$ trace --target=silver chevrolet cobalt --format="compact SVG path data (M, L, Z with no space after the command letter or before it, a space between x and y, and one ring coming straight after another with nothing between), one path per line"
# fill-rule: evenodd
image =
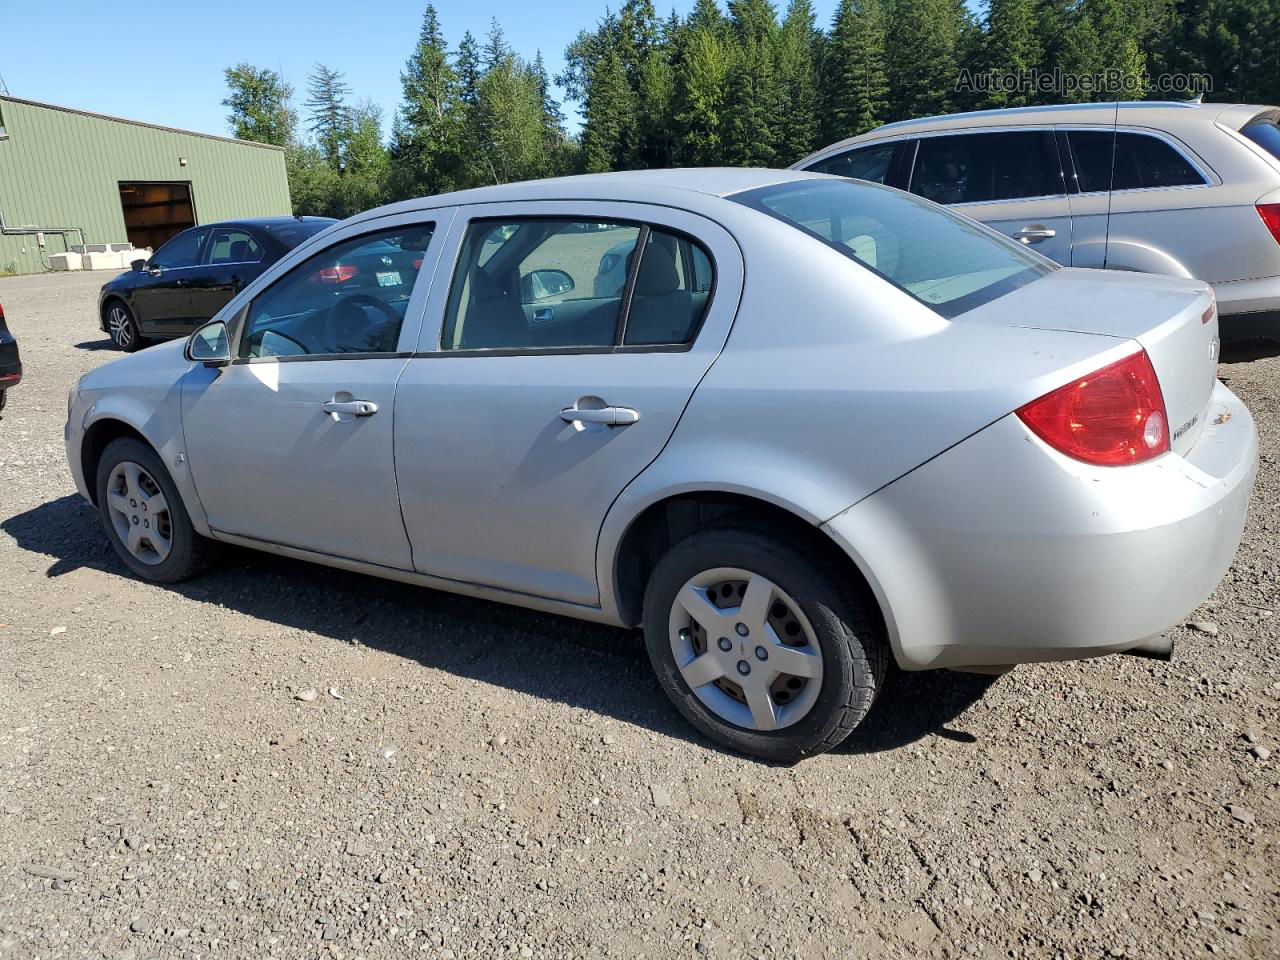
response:
M892 657L904 669L981 668L1121 652L1167 653L1161 635L1209 596L1235 555L1256 470L1258 439L1248 410L1216 377L1218 319L1210 287L1194 280L1066 268L934 203L887 187L801 172L708 169L625 173L508 185L394 204L330 227L272 267L187 340L154 347L91 371L71 391L66 439L70 469L123 562L143 579L171 583L200 571L218 541L614 625L642 627L654 670L678 709L710 738L762 758L789 761L833 748L865 717Z

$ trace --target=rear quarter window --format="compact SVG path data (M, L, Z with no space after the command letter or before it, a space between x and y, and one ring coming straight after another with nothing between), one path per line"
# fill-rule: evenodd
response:
M1261 147L1274 157L1280 160L1280 128L1274 121L1259 121L1245 126L1240 133Z
M993 300L1057 269L1051 262L995 234L976 223L895 189L851 181L816 179L769 186L729 198L778 219L834 249L873 272L944 317L951 318Z
M1172 146L1160 138L1147 134L1113 130L1081 131L1072 130L1067 133L1079 187L1081 193L1201 185L1206 182L1196 168Z

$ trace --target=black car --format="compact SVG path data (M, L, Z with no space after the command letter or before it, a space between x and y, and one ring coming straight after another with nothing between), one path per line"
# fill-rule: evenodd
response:
M151 340L183 338L223 307L237 292L299 244L337 221L326 217L276 217L223 222L193 227L174 236L147 260L134 261L131 269L102 286L99 306L100 326L122 350L135 351Z
M19 356L16 340L7 328L3 306L0 304L0 411L5 407L8 389L18 384L22 378L22 366Z

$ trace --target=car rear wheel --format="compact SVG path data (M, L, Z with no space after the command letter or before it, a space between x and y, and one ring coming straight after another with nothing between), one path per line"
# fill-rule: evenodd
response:
M120 559L137 575L152 582L171 583L186 579L206 568L215 545L195 532L179 493L161 459L149 446L134 438L119 438L109 443L99 462L96 477L97 502L107 536Z
M7 390L0 389L0 411L3 411L7 402Z
M147 344L141 336L136 321L128 307L118 300L113 300L107 308L107 327L110 338L121 349L127 352L134 352Z
M646 646L661 684L682 714L709 737L732 748L770 761L791 762L832 749L848 736L867 713L884 679L888 650L878 618L868 602L811 554L766 527L730 526L701 531L676 544L657 564L646 591L644 613Z

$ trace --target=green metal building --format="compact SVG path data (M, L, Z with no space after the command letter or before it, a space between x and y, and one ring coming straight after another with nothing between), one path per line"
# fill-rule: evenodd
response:
M116 243L155 248L187 226L228 219L291 214L291 207L283 149L273 146L174 129L0 95L0 272L38 272L48 268L48 257L82 244Z

